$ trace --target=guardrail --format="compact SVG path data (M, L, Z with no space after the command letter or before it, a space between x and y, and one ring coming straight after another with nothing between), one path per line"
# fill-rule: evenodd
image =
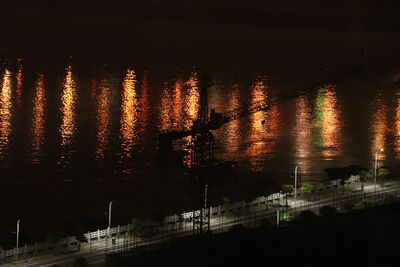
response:
M40 252L49 251L59 246L69 246L78 242L75 236L63 238L55 244L47 242L37 243L30 245L25 245L18 248L18 251L16 248L0 251L0 260L17 255L21 255L25 256L30 255L35 255ZM282 199L285 195L278 192L267 196L260 196L249 202L244 201L234 202L228 206L224 205L212 206L210 208L210 219L214 216L218 216L225 213L252 207ZM187 222L193 221L193 214L199 213L199 210L192 210L194 211L184 212L179 216L176 214L169 216L163 218L163 224L175 224L182 221ZM84 234L84 236L89 240L105 238L108 234L108 229L104 229ZM314 184L313 192L317 192L339 186L339 180L334 180L327 184ZM128 232L130 228L130 224L114 227L109 229L109 235L116 235ZM354 183L359 181L359 175L355 176L351 176L347 181L347 183ZM302 195L301 190L297 190L297 195Z

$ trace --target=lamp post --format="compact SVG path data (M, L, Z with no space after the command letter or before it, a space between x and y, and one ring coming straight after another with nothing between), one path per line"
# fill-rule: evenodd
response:
M17 220L16 236L16 261L18 261L18 256L19 240L19 233L20 223L20 219Z
M376 192L376 186L377 170L377 162L378 152L383 152L384 150L382 147L380 150L375 152L375 156L374 169L374 189Z
M109 214L108 227L108 231L107 235L109 236L111 224L111 220L112 206L112 201L110 201L109 204L109 209L108 216Z
M109 203L108 218L108 223L106 239L105 251L107 251L108 247L108 243L110 232L111 222L112 206L112 201L113 203L112 199Z
M280 220L280 211L278 208L276 211L276 218L277 226L279 226Z
M297 198L297 174L298 166L295 166L295 169L294 180L295 178L294 183L294 188L295 202L296 204Z

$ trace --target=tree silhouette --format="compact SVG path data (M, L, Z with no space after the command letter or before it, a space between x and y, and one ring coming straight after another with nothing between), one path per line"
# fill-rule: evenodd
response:
M281 193L285 195L286 204L286 208L288 205L288 198L294 190L294 189L293 185L289 184L286 184L282 185Z
M366 169L358 165L350 165L346 167L336 168L329 168L325 169L328 175L330 180L338 180L342 186L342 191L344 194L344 187L345 185L347 180L353 175L357 175L361 170Z
M380 177L381 181L381 186L385 185L384 184L385 177L389 175L390 173L390 172L389 168L383 166L383 167L378 168L377 171L377 176Z
M365 170L361 170L358 174L359 175L359 179L361 183L361 191L365 190L364 189L364 183L369 180L371 179L371 173L369 171Z
M314 185L313 187L313 184L309 183L303 183L301 187L300 188L301 192L305 195L310 195L312 193Z

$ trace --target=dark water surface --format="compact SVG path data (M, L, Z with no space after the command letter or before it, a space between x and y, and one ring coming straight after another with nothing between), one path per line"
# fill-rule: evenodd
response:
M192 185L187 169L157 166L154 162L158 132L165 130L178 130L190 127L198 112L200 96L199 91L201 77L208 72L199 66L154 68L124 64L87 64L74 57L55 63L48 64L21 57L5 59L0 70L0 171L1 201L5 207L2 224L11 230L1 234L8 238L17 218L23 218L27 241L41 238L44 231L65 220L85 219L89 226L98 225L102 229L107 223L106 211L110 200L117 200L113 206L113 224L125 223L133 217L148 216L158 217L162 214L191 209L198 193ZM284 183L292 183L294 166L299 166L299 182L325 182L327 177L323 169L357 164L372 168L375 152L382 148L384 152L378 154L379 165L396 166L400 156L400 86L392 81L393 72L379 71L375 68L351 79L314 88L308 94L282 102L266 111L260 111L226 124L214 133L217 159L237 161L239 166L235 175L227 174L223 182L210 186L210 201L218 204L225 195L235 199L248 198L269 190L274 190ZM318 77L325 70L322 63L311 73L301 70L293 76L293 65L289 74L262 69L249 69L212 67L212 74L215 84L208 92L209 107L224 112L256 102L287 91L301 89L300 83ZM176 148L188 149L189 137L176 143Z
M188 129L197 115L199 107L199 74L196 67L176 70L176 74L169 76L147 70L128 67L123 69L113 68L106 65L96 66L89 70L81 70L71 62L52 70L29 69L21 58L14 63L2 68L1 86L0 167L5 176L1 179L6 183L86 182L117 180L135 180L144 175L158 171L152 160L156 152L158 132L166 130ZM269 110L257 112L228 123L214 132L217 158L239 161L242 169L275 173L289 173L294 165L298 165L305 180L321 180L324 167L362 161L366 166L377 149L384 148L384 152L379 154L379 159L397 159L399 155L398 132L398 87L388 75L385 79L367 78L361 75L335 84L331 83L317 87L306 95L280 102ZM288 87L288 83L278 81L266 74L258 73L243 75L222 72L214 75L215 85L208 90L209 109L214 108L220 113L249 105L290 90L300 90L302 86ZM189 139L176 142L177 148L187 149Z

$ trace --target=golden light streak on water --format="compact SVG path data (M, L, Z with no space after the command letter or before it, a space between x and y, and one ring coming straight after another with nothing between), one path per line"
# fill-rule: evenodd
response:
M164 89L161 96L160 103L159 117L160 121L160 129L163 131L168 130L172 130L173 120L172 115L171 117L172 105L171 107L172 101L171 96L171 92L166 82L164 85Z
M266 111L259 111L250 115L249 117L250 123L249 135L246 142L249 143L249 147L244 152L245 156L249 159L253 169L257 170L261 169L258 163L261 156L266 153L272 152L278 143L279 133L279 123L280 117L279 106L275 105L270 109ZM267 93L266 78L262 76L259 76L252 87L250 105L252 105L260 101L267 99Z
M121 137L121 146L125 157L131 158L132 154L132 146L134 141L137 137L137 133L135 128L137 124L137 108L137 100L136 83L137 83L135 71L128 69L125 77L123 83L122 97L121 110L121 121L120 119L121 127L120 131Z
M265 81L263 77L259 77L259 80L256 81L252 88L251 99L251 104L253 104L257 102L268 98L266 93L267 87L265 84ZM265 119L266 111L261 111L255 113L250 116L251 120L251 131L250 133L252 137L254 137L259 136L263 131L264 133L264 127L261 122Z
M61 147L65 149L69 146L74 136L75 132L75 124L76 116L75 112L76 100L76 84L73 78L72 67L68 66L66 69L66 75L64 79L62 96L61 98L62 104L61 108L62 120L59 131L61 135Z
M295 125L293 131L294 135L295 159L295 164L301 168L301 172L306 173L311 169L312 147L313 149L312 138L312 119L311 110L308 102L306 96L300 96L296 101L296 110Z
M314 111L316 119L317 137L316 142L317 146L321 148L321 152L325 160L332 160L333 158L341 156L343 152L342 143L343 143L342 138L342 126L343 128L342 122L340 108L338 104L334 85L330 84L320 89L317 96L316 103L315 111Z
M326 104L323 109L325 120L323 126L323 141L326 146L334 149L324 150L323 154L326 159L331 159L334 157L341 156L343 151L342 150L342 128L341 115L340 110L338 106L334 86L329 86L327 89L326 100Z
M254 170L261 170L257 163L257 159L261 154L265 153L266 145L265 141L263 137L264 131L264 126L261 121L265 121L266 111L259 111L254 113L249 116L250 122L250 126L248 140L249 146L244 152L245 157L248 159L251 165ZM259 76L252 87L250 105L258 101L263 100L267 98L266 90L267 88L265 84L265 78Z
M185 83L185 87L187 88L184 101L184 110L185 114L184 123L185 128L189 128L193 125L193 121L197 119L198 114L200 106L200 96L198 76L196 70L193 70L188 78ZM192 155L193 151L188 149L189 155L184 158L184 164L190 167L192 164ZM192 143L192 136L189 136L184 139L185 142L184 145L187 146Z
M193 120L196 120L199 109L200 94L199 89L199 85L196 71L192 71L192 72L189 78L186 82L186 84L188 87L188 91L186 95L185 104L186 102L185 111L187 119L184 126L188 127L192 125Z
M279 138L281 134L280 131L280 109L279 105L275 105L270 108L270 109L266 111L266 126L265 135L267 139L266 152L270 152L274 151L279 141Z
M173 82L172 89L167 81L164 84L164 89L161 96L160 105L160 110L159 114L160 118L160 126L161 130L180 130L190 128L197 116L199 105L199 89L197 79L197 73L193 71L188 79L184 82L183 79L179 78Z
M183 80L181 79L177 79L174 83L174 85L172 95L172 110L173 116L172 114L173 127L177 127L179 128L181 127L184 120L183 108L185 103L184 104L183 91Z
M225 133L227 145L226 150L228 152L228 156L229 155L233 153L236 152L240 145L241 141L240 136L241 136L240 131L240 120L234 120L226 124L226 131ZM234 109L239 108L240 104L240 97L239 86L235 84L233 90L230 94L228 98L229 99L229 103L228 105L229 109Z
M104 158L105 152L106 147L108 142L109 120L109 116L110 102L109 98L110 90L108 86L106 81L103 81L98 89L97 102L97 113L96 117L97 121L97 126L96 137L97 143L95 153L95 158L98 160Z
M139 132L142 133L144 132L148 125L150 107L149 100L149 86L148 75L146 71L143 76L142 80L140 84L140 89L141 95L139 101L139 106L140 110L139 115L139 121L141 125Z
M41 163L42 151L42 147L44 140L44 134L45 120L46 112L45 114L46 102L46 93L44 85L44 75L40 74L35 84L35 92L33 100L33 110L32 133L33 138L32 143L32 148L33 154L32 163L37 164Z
M378 160L383 160L386 158L385 153L385 149L387 141L388 128L387 111L388 113L387 107L383 102L383 98L379 95L375 100L376 108L375 112L373 115L371 128L372 134L371 132L372 139L371 154L372 158L375 158L375 153L381 149L384 149L384 151L378 153Z
M396 101L395 120L395 146L396 158L399 159L400 159L400 92L397 92L396 97ZM400 78L400 73L399 76Z
M182 89L183 83L181 79L179 79L173 82L172 88L168 85L168 81L164 83L164 89L161 97L160 108L160 116L161 130L180 130L183 128L184 118L183 110L184 104L184 99Z
M4 159L6 156L8 151L10 139L11 129L12 105L11 98L12 88L11 77L11 73L9 70L5 70L3 74L1 89L0 96L0 159Z
M20 57L17 61L18 65L18 68L16 78L16 84L15 99L16 107L18 110L21 105L22 92L23 84L23 68L22 61L23 61Z
M199 106L199 91L197 79L197 74L194 70L186 81L180 77L173 82L172 88L168 86L167 81L164 85L164 89L161 97L159 114L160 118L160 126L161 130L178 130L187 129L191 127L197 115ZM181 140L177 140L177 145L176 149L185 149L190 142L191 138L190 136ZM185 158L184 163L190 165L190 157Z
M193 123L197 118L200 106L200 97L199 86L197 77L197 73L194 69L188 78L185 82L185 89L186 89L184 98L182 99L182 103L183 111L182 109L183 119L183 125L185 129L192 127ZM190 167L192 166L193 154L193 150L188 148L192 146L193 138L192 136L188 136L182 140L181 147L179 148L183 148L189 153L184 159L184 164Z

